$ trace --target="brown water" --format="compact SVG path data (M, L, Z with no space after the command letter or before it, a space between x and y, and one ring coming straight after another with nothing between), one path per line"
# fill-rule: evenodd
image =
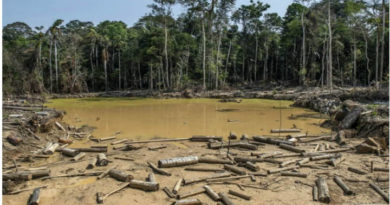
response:
M317 134L331 132L318 126L323 121L325 116L307 109L288 107L293 103L290 101L284 101L257 99L245 99L240 103L221 103L216 99L162 99L140 98L85 98L83 99L56 99L47 104L50 107L66 111L67 113L64 118L67 123L78 126L87 125L92 126L97 128L92 135L98 138L112 136L115 132L120 131L119 138L143 139L149 139L154 137L171 138L177 138L190 137L193 135L208 135L227 136L230 132L234 132L240 135L245 133L250 136L255 135L270 135L270 130L280 128L280 115L282 120L282 124L281 128L292 128L296 127L302 129L302 133ZM279 109L280 105L283 109Z

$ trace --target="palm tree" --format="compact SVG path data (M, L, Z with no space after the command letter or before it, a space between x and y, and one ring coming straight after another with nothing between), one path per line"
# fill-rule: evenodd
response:
M59 82L58 77L58 53L57 46L58 40L61 35L61 30L59 27L63 22L63 20L58 18L48 30L47 33L50 34L50 74L51 72L51 50L53 43L54 45L54 49L55 65L56 83L56 89L57 93L59 91L58 82ZM50 77L50 81L52 82L52 77ZM51 92L52 90L52 85L51 87ZM52 76L51 74L50 76Z

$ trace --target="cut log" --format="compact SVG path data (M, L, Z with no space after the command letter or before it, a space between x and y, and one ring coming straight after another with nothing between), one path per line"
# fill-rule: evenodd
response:
M149 173L147 179L148 182L157 182L155 178L155 177L154 173Z
M342 156L339 154L338 155L336 154L337 155L331 154L324 154L326 155L322 155L310 157L311 162L312 161L316 161L326 159L338 158Z
M239 197L246 200L251 200L251 196L232 190L228 190L230 191L228 193L235 196Z
M227 195L223 193L219 193L219 195L221 199L222 202L226 205L234 205L234 203L229 199Z
M195 135L191 137L190 140L190 141L199 142L208 142L209 140L213 140L222 141L222 137L218 136L207 136Z
M256 165L249 161L248 160L245 164L245 167L250 170L255 172L258 171L259 171L259 167Z
M310 138L303 140L300 141L303 143L307 143L317 141L325 140L329 140L333 137L331 136L320 136L318 137Z
M282 158L295 157L299 157L303 155L305 153L292 153L290 154L285 154L273 156L273 158Z
M379 187L373 183L371 182L369 182L370 187L374 189L379 195L381 195L384 200L388 203L389 203L389 199L388 194L387 194Z
M116 169L111 169L110 171L109 169L108 175L117 180L125 182L128 182L133 179L133 176L129 174L127 174L120 170Z
M107 148L72 148L79 151L80 152L107 152Z
M55 151L59 145L58 143L48 143L46 147L44 148L43 153L44 154L48 155L52 155Z
M245 157L235 157L234 160L235 162L240 163L244 163L248 161L251 162L262 162L266 159L257 158Z
M297 160L294 159L294 160L285 161L280 164L279 166L281 167L285 167L291 164L296 164Z
M220 168L204 167L188 167L183 170L192 171L197 171L212 172L222 172L226 170Z
M327 183L325 179L326 178L320 177L316 180L316 184L318 188L318 200L321 202L325 203L329 203L331 200L329 193L329 191Z
M296 177L307 178L307 174L303 173L295 172L281 172L281 176L291 176Z
M182 200L178 200L173 204L176 205L202 205L203 203L198 199L184 199Z
M93 169L95 166L97 162L97 157L92 157L94 158L91 158L86 168L87 169Z
M40 188L35 188L28 201L28 205L39 205L40 195Z
M286 144L280 144L279 147L286 150L298 153L302 153L306 151Z
M70 156L68 157L73 157L77 155L78 153L79 155L79 151L73 149L67 148L63 148L61 151L63 155Z
M218 194L210 187L207 185L205 185L204 188L206 191L206 192L210 197L211 198L215 201L221 200L220 199L220 198Z
M178 200L179 199L183 199L186 198L200 194L205 193L205 189L203 187L195 190L192 190L192 191L180 194L177 195Z
M11 135L7 136L7 138L8 142L15 146L19 145L23 140L22 139L22 138Z
M66 130L60 123L56 121L55 124L55 125L63 131L66 132Z
M268 170L267 173L270 174L278 173L279 172L291 170L299 168L299 166L292 166L290 167L286 167L272 170Z
M350 195L354 194L347 185L343 182L341 178L337 176L334 176L334 180L337 185L343 190L345 195Z
M99 153L97 156L97 165L100 166L107 166L108 162L106 155L103 153Z
M168 146L162 145L159 146L149 147L148 150L152 150L153 151L163 149L167 147Z
M166 168L182 166L195 164L198 163L198 157L196 156L189 156L187 157L180 157L168 159L159 160L158 163L158 167L161 168Z
M313 201L318 201L318 187L315 185L314 184L312 193L313 197Z
M200 157L199 159L199 163L203 163L216 164L233 164L233 162L229 160L220 159L205 157Z
M114 157L114 159L124 160L129 161L134 161L134 159L133 158L123 157Z
M151 140L137 141L133 141L125 143L127 144L133 144L146 143L161 142L165 142L180 141L186 141L191 139L189 138L177 138L175 139L161 139Z
M353 172L357 174L364 175L368 173L364 171L363 170L351 167L348 167L348 171L349 171Z
M271 129L271 133L297 133L302 131L299 129Z
M174 194L177 194L182 184L183 180L184 179L179 179L176 183L172 191Z
M172 198L176 198L176 196L166 187L165 186L162 190L168 195L168 197Z
M45 169L45 170L26 171L21 171L14 173L3 174L3 181L10 180L28 180L43 177L48 176L50 175L50 171L49 169Z
M171 173L168 172L162 169L159 169L157 166L150 162L147 162L150 168L155 172L162 175L171 176Z
M208 176L200 177L192 179L183 179L183 184L186 185L200 182L205 181L209 179L215 179L220 178L227 177L231 175L229 172L221 172L223 173L218 173Z
M159 184L155 182L149 182L138 180L131 180L129 184L129 187L137 189L140 189L146 191L157 191L159 188Z
M242 170L239 168L232 165L229 165L225 164L224 167L225 170L233 172L240 175L245 175L246 173L246 171Z
M85 157L86 155L86 154L82 152L76 155L76 156L71 159L71 161L77 161Z
M298 165L302 165L308 163L310 160L310 158L305 158L297 162Z
M116 136L112 136L110 137L102 138L98 139L99 142L111 140L116 139Z

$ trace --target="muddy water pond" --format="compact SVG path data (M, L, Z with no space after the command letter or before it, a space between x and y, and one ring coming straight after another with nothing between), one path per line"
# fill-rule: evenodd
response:
M270 135L270 130L279 128L281 123L281 128L300 128L303 133L315 134L328 133L331 131L318 126L328 117L307 109L291 107L292 101L284 101L257 99L245 99L240 103L231 102L227 103L222 103L215 99L163 99L141 98L83 98L81 99L55 99L46 104L47 106L66 111L64 119L67 123L78 126L87 125L97 128L93 133L96 138L112 136L116 132L120 131L122 133L117 138L143 139L147 139L159 137L164 138L177 138L190 137L193 135L208 135L227 136L229 132L234 132L240 135L246 132L249 136L256 135Z

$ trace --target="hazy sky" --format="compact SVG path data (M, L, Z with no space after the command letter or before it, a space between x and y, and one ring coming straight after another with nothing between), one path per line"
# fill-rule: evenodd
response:
M16 21L21 21L26 23L33 27L42 25L46 28L59 18L64 19L65 23L75 19L83 21L92 21L95 25L104 20L120 20L131 26L141 17L150 12L150 9L146 6L154 1L152 0L3 0L3 26ZM277 12L280 16L284 16L286 10L289 4L293 3L293 0L262 0L261 2L269 3L270 7L266 12ZM179 6L174 6L173 11L175 16L186 10ZM243 4L249 4L250 0L236 0L236 8Z

